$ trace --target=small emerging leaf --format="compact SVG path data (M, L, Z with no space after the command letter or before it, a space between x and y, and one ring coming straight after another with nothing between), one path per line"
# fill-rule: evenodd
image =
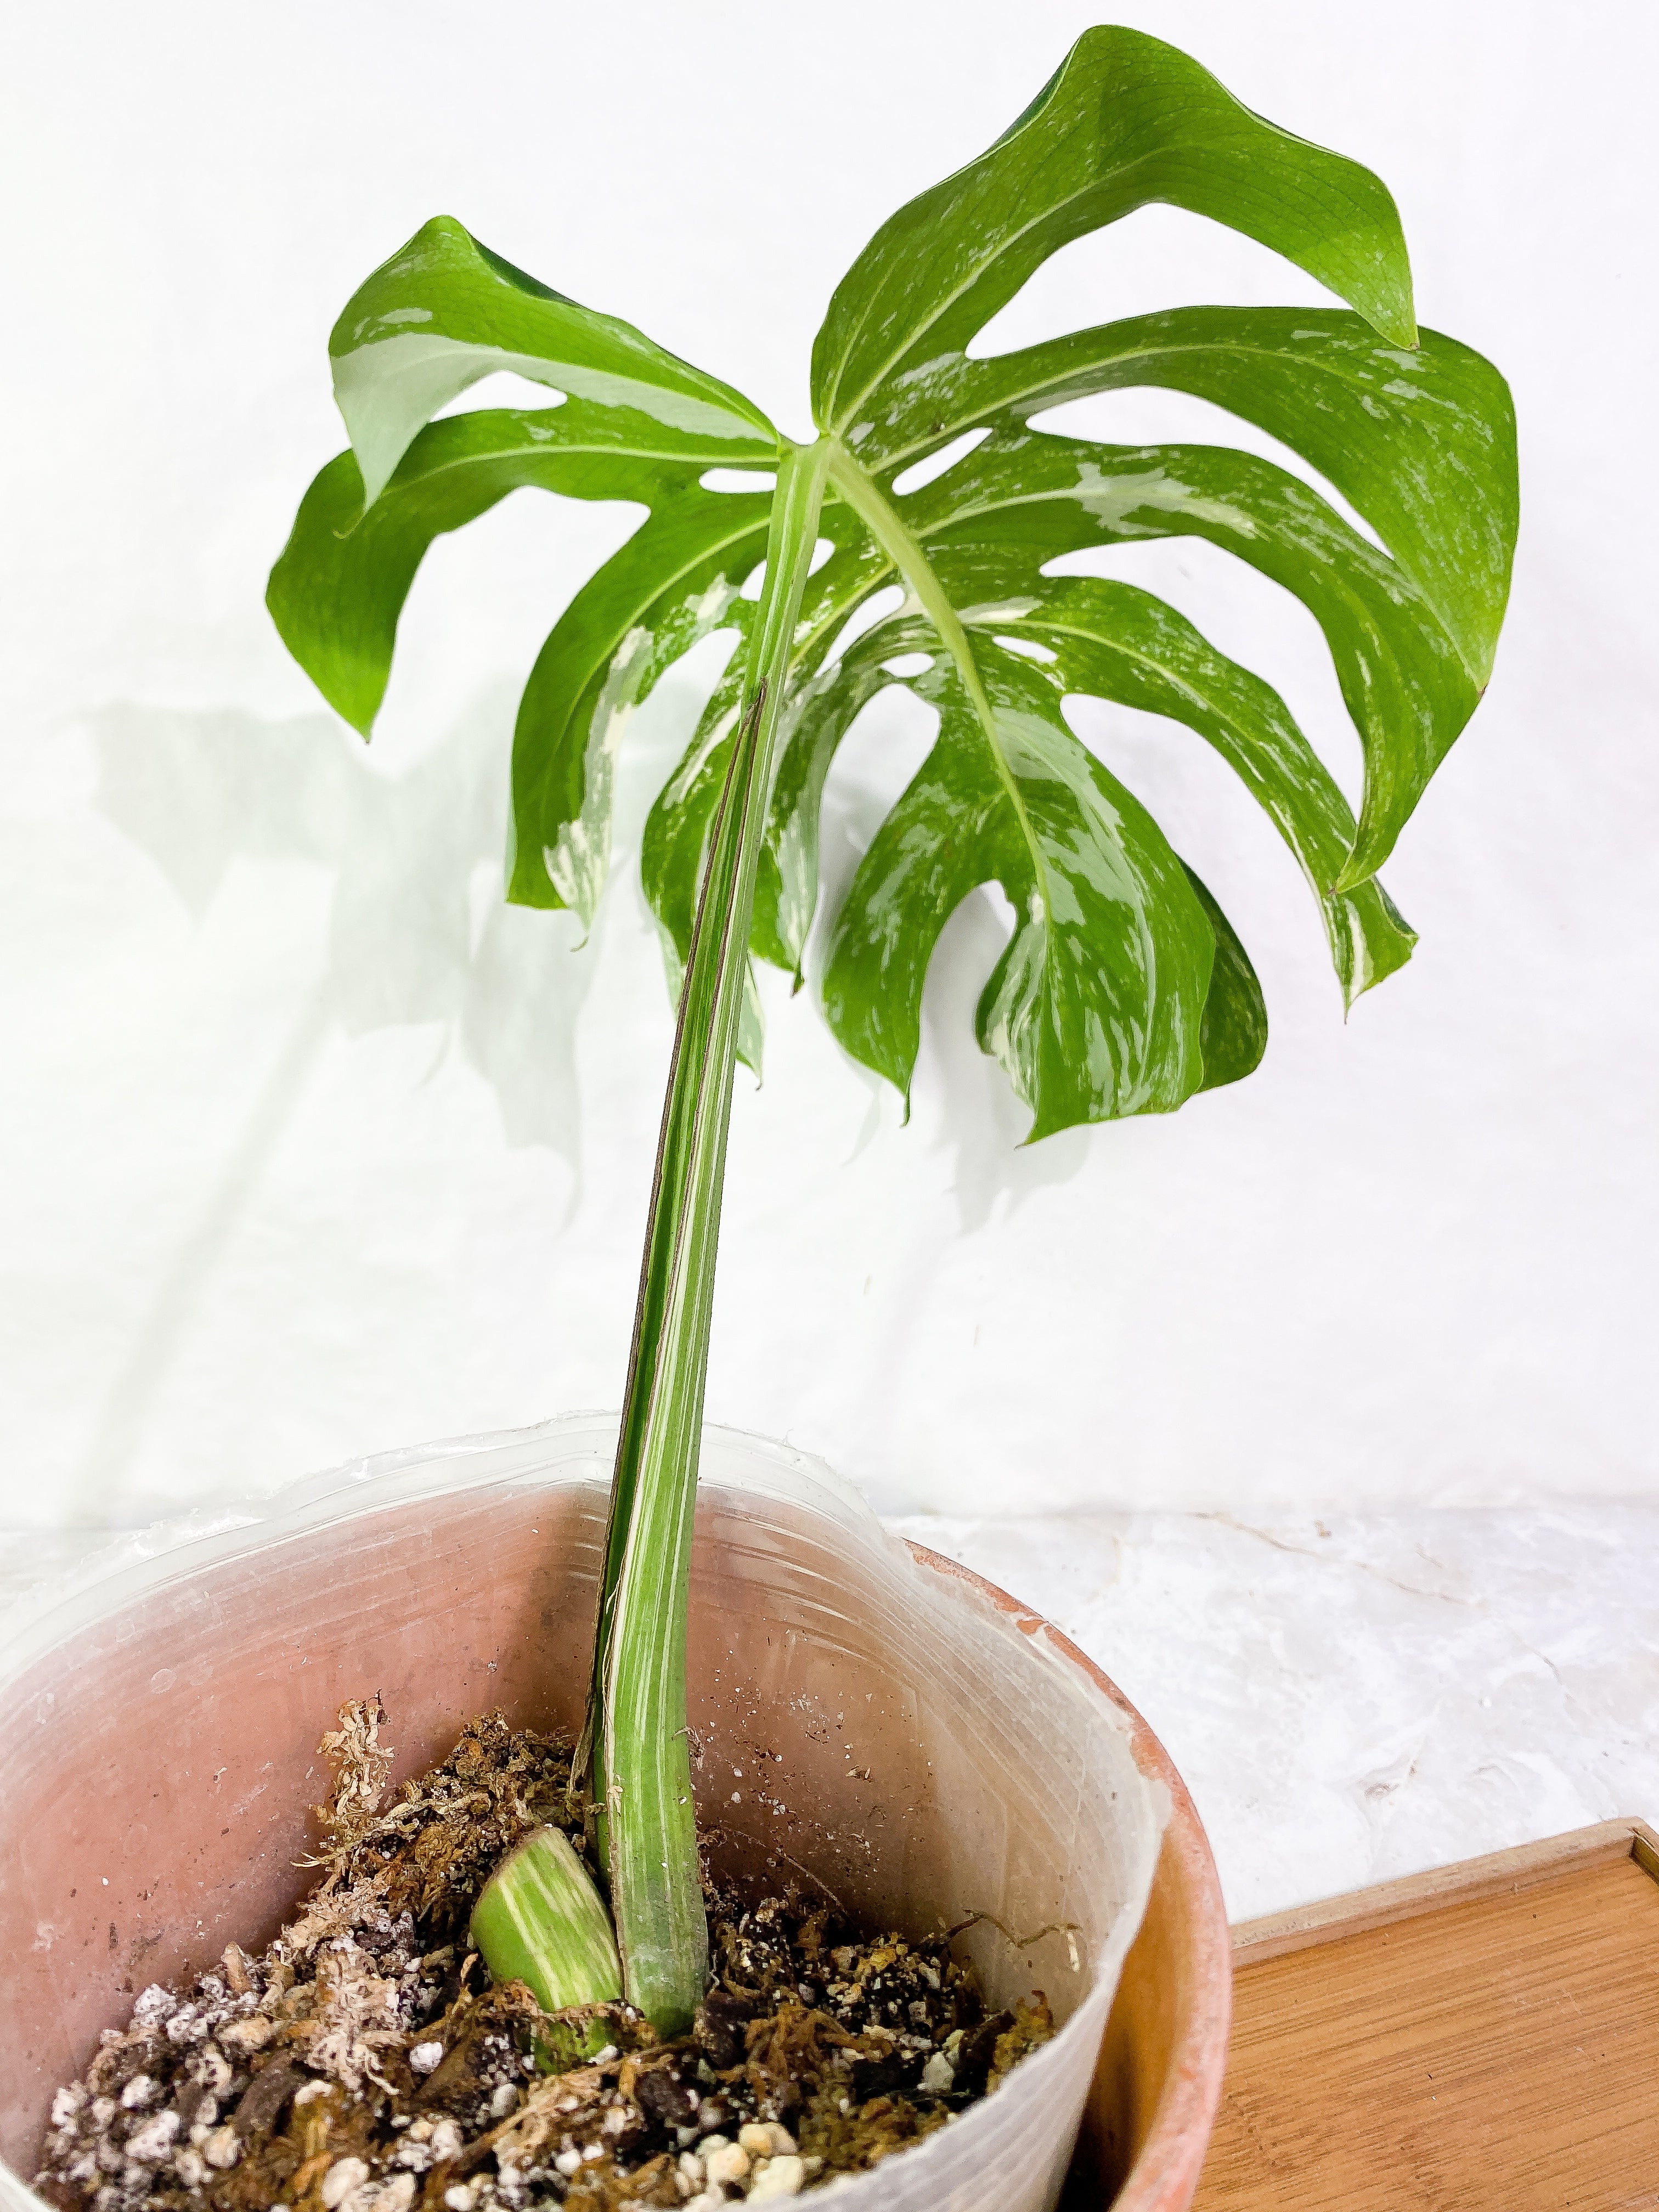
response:
M473 1911L468 1935L496 1982L523 1981L549 2013L615 2001L623 1994L622 1969L609 1914L586 1868L563 1832L544 1826L517 1847L490 1877Z

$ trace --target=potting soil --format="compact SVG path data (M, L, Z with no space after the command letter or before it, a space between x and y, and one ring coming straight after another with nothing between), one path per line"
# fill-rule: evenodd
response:
M945 1935L915 1941L851 1929L824 1904L792 1893L750 1905L708 1888L711 1976L691 2036L665 2042L623 2003L550 2016L521 1983L496 1986L465 1939L473 1904L495 1864L536 1826L556 1824L582 1850L580 1812L568 1797L572 1746L489 1716L467 1724L450 1756L382 1807L391 1762L379 1705L352 1704L320 1747L336 1769L315 1886L293 1923L257 1954L234 1946L187 1990L144 1989L126 2031L106 2031L82 2079L58 2091L38 2192L64 2212L497 2212L564 2203L578 2212L621 2212L633 2205L712 2212L723 2203L786 2197L861 2170L928 2135L988 2093L1054 2027L1044 1998L988 2014L972 1970L952 1957Z

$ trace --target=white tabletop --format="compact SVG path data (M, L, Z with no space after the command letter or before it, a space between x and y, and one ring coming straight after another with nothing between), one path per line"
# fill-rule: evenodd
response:
M1488 1511L1431 1510L1239 1522L1222 1516L1147 1513L1029 1520L911 1517L893 1523L902 1533L957 1558L1049 1616L1104 1668L1152 1723L1190 1787L1216 1852L1231 1917L1243 1919L1621 1814L1659 1814L1659 1509L1608 1504Z

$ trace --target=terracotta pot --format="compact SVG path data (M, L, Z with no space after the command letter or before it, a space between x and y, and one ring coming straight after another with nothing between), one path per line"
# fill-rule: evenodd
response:
M908 1558L829 1471L780 1446L710 1430L698 1514L690 1674L701 1810L727 1871L755 1883L805 1878L872 1920L922 1927L980 1913L965 1937L995 2002L1044 1986L1062 2028L1000 2094L852 2187L860 2207L1039 2206L1054 2201L1082 2106L1076 2202L1176 2212L1191 2201L1219 2094L1231 1994L1227 1932L1212 1861L1190 1800L1146 1724L1074 1646L1007 1597L928 1553ZM370 1461L289 1492L253 1524L175 1545L97 1581L34 1620L0 1656L0 2010L6 2028L0 2114L0 2207L27 2208L52 2089L81 2071L101 2028L125 2025L137 1990L199 1972L230 1941L267 1941L306 1885L307 1808L327 1784L313 1746L346 1697L383 1694L400 1778L443 1753L468 1716L498 1705L525 1724L571 1727L580 1716L614 1421L599 1416Z

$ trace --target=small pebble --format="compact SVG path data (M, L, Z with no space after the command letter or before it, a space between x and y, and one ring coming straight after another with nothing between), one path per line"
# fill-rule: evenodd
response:
M121 2106L129 2110L141 2109L154 2100L156 2092L156 2084L148 2074L139 2073L130 2080L122 2091L120 2099Z
M954 2069L950 2060L942 2051L935 2051L927 2062L921 2076L920 2086L924 2093L933 2095L939 2095L949 2092L954 2081Z
M445 2192L444 2202L448 2212L472 2212L475 2198L475 2191L472 2185L463 2183L451 2185Z
M348 2156L334 2162L324 2176L319 2192L323 2203L329 2212L334 2212L349 2195L368 2179L369 2169L366 2162L356 2156Z
M463 2147L462 2131L456 2121L450 2118L444 2118L432 2129L429 2145L435 2163L458 2157Z
M739 2143L724 2142L710 2152L705 2145L704 2156L705 2172L709 2182L727 2186L745 2179L749 2173L751 2161L749 2152Z
M214 2043L207 2042L190 2064L191 2075L211 2094L221 2095L228 2089L232 2078L233 2069L228 2059Z
M193 2147L188 2145L175 2154L174 2171L187 2188L198 2189L206 2182L210 2171L199 2151Z
M798 2147L795 2140L787 2129L775 2122L747 2122L739 2130L737 2141L752 2156L778 2156L795 2154Z
M444 2054L444 2046L440 2040L429 2040L416 2045L408 2053L410 2066L415 2073L423 2075L431 2074L441 2063Z
M772 2158L750 2189L747 2202L750 2204L795 2196L802 2189L805 2178L805 2162L799 2155L781 2154Z
M580 2151L573 2149L560 2152L554 2160L555 2171L564 2176L568 2177L574 2174L582 2161Z
M151 1984L141 1992L135 2003L131 2021L134 2028L149 2030L161 2024L178 2008L179 2000L160 1984Z
M241 2152L241 2142L233 2124L227 2123L211 2130L201 2148L202 2154L210 2166L227 2172L236 2165Z
M413 2201L416 2188L416 2178L411 2174L404 2172L395 2176L380 2189L375 2200L377 2212L407 2212Z
M125 2147L128 2160L145 2164L158 2164L170 2158L180 2124L179 2114L170 2110L156 2114L135 2130Z
M519 2093L516 2086L510 2081L502 2081L492 2094L489 2104L490 2115L496 2119L504 2118L514 2110L518 2101Z

